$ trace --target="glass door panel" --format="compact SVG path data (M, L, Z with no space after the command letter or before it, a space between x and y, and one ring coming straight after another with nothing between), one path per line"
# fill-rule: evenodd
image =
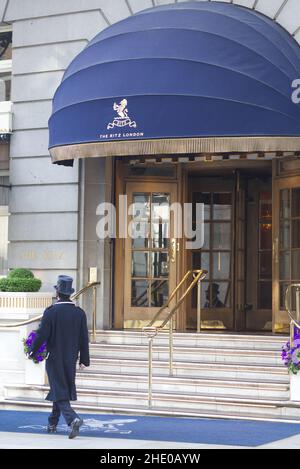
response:
M244 315L245 319L244 324L244 329L251 332L262 331L272 331L272 233L273 225L272 182L271 175L267 173L264 174L257 174L253 177L247 179L246 190L247 195L245 209L246 213L245 222L246 231L245 236L247 241L245 251L245 286Z
M272 309L272 192L260 191L258 195L259 203L259 220L258 218L259 231L258 268L258 300L257 308L263 310L265 309L270 310Z

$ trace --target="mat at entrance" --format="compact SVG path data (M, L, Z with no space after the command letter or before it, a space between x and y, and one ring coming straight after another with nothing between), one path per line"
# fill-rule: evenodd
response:
M171 418L145 416L80 414L84 421L80 434L86 437L117 438L140 440L149 440L205 444L246 446L254 447L269 443L300 434L300 424L251 421L239 420L205 419ZM41 434L45 433L47 424L47 413L41 412L0 410L0 432L34 433ZM69 429L62 418L58 426L58 434L67 435Z

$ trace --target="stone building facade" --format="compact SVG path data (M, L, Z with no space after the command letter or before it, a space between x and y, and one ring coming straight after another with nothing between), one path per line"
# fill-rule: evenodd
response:
M63 272L75 278L76 288L81 287L88 281L88 267L97 267L101 284L98 290L98 328L109 328L112 321L113 297L111 291L113 280L112 266L113 255L112 242L97 239L95 229L98 218L97 207L100 202L113 200L113 164L111 158L92 158L76 162L72 168L51 164L48 148L48 120L51 114L53 96L62 79L65 70L72 60L96 34L110 25L146 8L174 2L155 0L50 0L0 0L0 24L11 25L13 34L12 71L13 132L11 137L9 174L11 187L9 194L8 268L23 266L29 268L43 281L43 290L50 291L57 275ZM280 23L300 42L300 20L298 0L242 0L232 2L255 9ZM88 298L86 305L90 306Z

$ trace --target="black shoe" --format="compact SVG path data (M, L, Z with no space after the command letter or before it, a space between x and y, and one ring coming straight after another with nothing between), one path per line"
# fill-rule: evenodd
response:
M75 418L71 423L70 425L71 429L71 431L69 435L69 439L72 439L78 436L80 427L83 425L83 420L79 418Z
M57 433L57 429L56 425L52 425L48 424L47 429L47 433L49 434L53 434Z

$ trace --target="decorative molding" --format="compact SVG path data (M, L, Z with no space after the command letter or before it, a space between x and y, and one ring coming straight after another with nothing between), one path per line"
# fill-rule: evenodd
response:
M201 138L156 139L146 140L134 140L120 141L102 142L68 145L51 148L50 152L53 162L90 157L156 155L169 154L187 154L206 153L210 154L221 153L263 152L284 151L299 151L300 145L300 137L205 137Z
M10 59L6 60L0 60L0 73L11 73L12 71L12 60Z

